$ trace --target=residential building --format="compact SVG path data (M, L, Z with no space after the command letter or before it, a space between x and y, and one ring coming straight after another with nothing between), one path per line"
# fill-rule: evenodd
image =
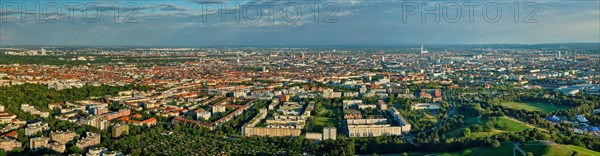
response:
M336 140L337 136L337 129L334 127L325 127L323 130L323 134L322 139L325 140L331 139L332 140Z
M344 119L361 119L362 117L362 115L360 111L355 109L345 109L344 112Z
M387 110L388 109L387 106L387 102L386 104L384 100L378 100L378 105L377 105L380 110Z
M66 145L58 142L52 142L54 143L50 143L47 145L47 149L48 148L57 152L61 153L65 152L66 148Z
M93 127L95 127L99 129L103 130L107 129L109 125L109 121L105 118L101 116L91 116L87 118L82 120L81 121L82 124L89 125Z
M406 121L406 120L399 112L396 108L391 108L393 109L389 109L389 111L393 118L398 124L401 127L402 133L407 133L409 132L411 128L411 124Z
M129 125L125 124L117 124L113 126L112 129L111 133L113 138L117 138L123 136L123 135L127 135L129 130Z
M96 148L91 148L86 155L87 156L103 156L104 154L104 153L108 152L108 149L103 147L94 147Z
M61 131L51 132L50 135L52 139L53 140L62 144L66 144L70 141L74 139L77 134L74 132L68 130L66 131Z
M87 132L85 137L81 139L76 142L76 146L80 148L81 149L85 149L91 146L93 146L99 144L100 144L101 138L101 137L99 134L91 132Z
M30 149L36 150L38 149L47 147L48 143L48 142L50 139L46 137L39 137L35 138L31 138L29 142L30 142Z
M208 120L211 116L211 112L205 110L201 108L195 111L196 115L196 119L199 120L201 118L206 119L204 120Z
M0 140L0 149L4 150L5 151L11 151L16 148L20 148L21 146L21 142L14 140L16 139L7 138L3 138L1 139Z
M254 136L252 135L261 136L300 136L301 132L301 129L289 128L278 128L272 127L274 128L252 127L243 127L242 129L242 133L246 136Z
M224 105L216 104L217 105L213 105L212 108L212 114L214 114L224 112L226 111L226 107Z
M323 133L307 133L305 134L306 138L306 139L317 140L322 140L323 138Z
M48 118L50 114L49 112L43 112L38 110L33 106L31 106L27 104L22 104L21 107L22 110L31 114L38 115L42 116L40 117Z
M10 112L7 112L3 111L3 105L2 107L1 106L2 110L1 112L0 110L0 124L7 124L12 123L13 120L17 118L18 117L14 114Z
M129 109L123 108L125 109L121 109L117 112L114 112L103 115L105 116L106 120L112 120L116 119L120 117L127 116L131 114L131 110Z
M439 104L427 103L417 103L416 105L412 106L411 107L412 110L419 110L423 109L428 110L436 110L441 108Z
M36 134L36 133L44 131L48 129L49 128L47 123L39 122L34 123L28 124L26 128L25 129L25 135L30 136Z

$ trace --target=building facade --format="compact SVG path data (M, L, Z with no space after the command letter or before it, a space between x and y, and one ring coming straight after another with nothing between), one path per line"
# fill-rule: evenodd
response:
M52 139L53 140L62 144L66 144L70 141L74 139L77 134L74 132L70 131L66 130L68 131L61 131L51 132L50 135Z
M101 138L101 137L99 134L91 132L86 132L87 136L86 137L81 139L76 142L76 146L81 149L85 149L91 146L93 146L99 144L100 144Z
M43 148L47 147L48 143L48 141L51 139L44 137L39 137L35 138L31 138L30 141L30 149L37 150L41 148Z
M123 135L127 135L129 131L129 126L126 124L117 124L113 126L112 129L111 133L113 138L117 138L123 136Z
M16 148L20 148L21 146L21 142L17 141L13 139L7 138L2 138L4 139L0 139L0 149L4 150L5 151L11 151Z

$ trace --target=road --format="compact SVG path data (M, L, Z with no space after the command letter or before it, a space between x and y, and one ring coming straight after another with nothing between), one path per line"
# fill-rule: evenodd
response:
M524 156L526 155L525 151L524 151L519 147L519 143L515 142L514 144L513 153L514 156L517 156L516 150L517 152L517 150L521 152L520 153Z

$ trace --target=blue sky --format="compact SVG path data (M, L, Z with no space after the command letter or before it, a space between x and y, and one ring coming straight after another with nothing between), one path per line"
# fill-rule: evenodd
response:
M558 0L476 1L477 5L473 5L474 1L390 0L305 0L301 1L279 0L195 0L162 1L158 0L134 1L115 1L111 0L93 1L61 1L45 0L39 1L29 0L25 2L8 0L0 2L0 46L15 45L106 45L159 46L299 46L322 45L383 45L406 44L493 44L516 43L529 44L546 43L583 42L600 42L600 0ZM67 7L64 2L80 2L76 7ZM224 20L220 9L225 5L230 10L226 12ZM36 23L34 15L26 13L38 13L37 17L43 19ZM469 19L470 7L473 7L472 23ZM119 12L120 17L114 18L115 11ZM516 10L519 19L515 23ZM239 22L235 21L233 16L238 16ZM94 20L99 11L102 15ZM237 4L239 9L231 11ZM84 14L88 16L88 21L84 20ZM496 8L502 10L500 16ZM437 23L434 16L440 17ZM55 5L59 5L61 9L56 9ZM21 11L24 4L27 8ZM23 23L23 12L26 18ZM36 4L40 4L39 8L35 8Z

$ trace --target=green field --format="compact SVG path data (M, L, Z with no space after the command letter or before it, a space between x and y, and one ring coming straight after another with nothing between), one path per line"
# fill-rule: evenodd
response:
M505 132L516 132L521 131L535 127L531 126L512 118L506 117L496 117L485 119L476 117L466 118L465 121L467 125L450 131L446 133L446 137L462 137L461 133L464 129L469 127L474 124L478 124L482 125L489 124L494 124L494 129L488 132L472 132L469 138L479 138L492 136L492 135Z
M333 119L335 118L319 117L315 117L315 118L312 124L313 124L312 131L317 132L321 132L324 127L333 126L333 127L337 127L337 120Z
M319 126L324 126L328 123L333 124L335 127L336 122L335 119L331 118L321 117L317 117L314 121L314 125Z
M573 145L563 145L570 149L576 152L577 152L576 156L596 156L600 155L600 152L595 151L591 150L581 147Z
M487 120L487 122L495 121L496 123L496 127L507 127L504 129L501 128L502 131L515 132L522 131L528 129L533 128L533 127L515 119L510 118L506 117L495 117Z
M508 107L516 109L521 109L529 111L536 111L547 112L551 112L564 109L567 109L568 107L554 105L541 102L514 102L511 101L507 102L501 102L502 105Z
M561 156L570 155L574 151L578 153L576 155L584 156L591 155L600 155L600 152L595 151L572 145L562 145L554 143L547 142L533 141L529 141L519 146L523 151L532 153L535 155ZM493 149L495 148L479 147L471 148L457 152L436 154L430 154L428 155L451 156L461 156L480 155L484 155L488 156L493 155L514 155L514 143L510 142L504 142L499 148ZM521 152L517 152L516 156L521 156Z

